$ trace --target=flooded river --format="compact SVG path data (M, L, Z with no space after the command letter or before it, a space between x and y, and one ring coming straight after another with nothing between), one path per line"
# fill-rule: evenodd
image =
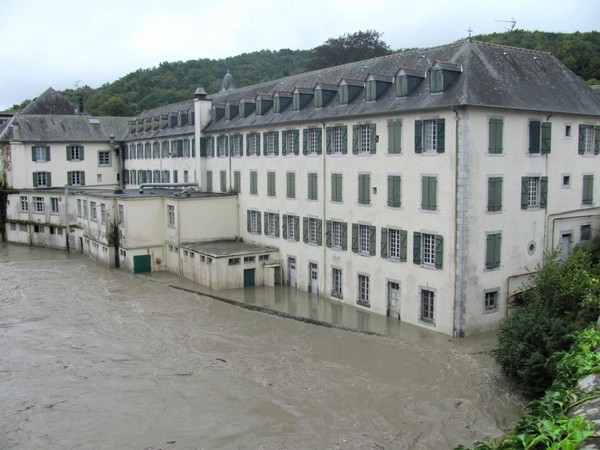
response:
M517 421L524 403L503 380L490 358L480 351L490 346L490 338L455 340L406 326L406 338L376 336L322 327L236 307L210 298L171 288L165 282L101 267L82 256L55 251L0 244L0 449L316 449L445 449L497 434Z

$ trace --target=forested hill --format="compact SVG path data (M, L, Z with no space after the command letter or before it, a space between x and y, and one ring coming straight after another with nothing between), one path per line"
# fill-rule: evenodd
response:
M236 86L240 87L337 64L365 59L365 55L379 56L393 51L381 38L382 34L375 31L362 31L330 39L323 44L311 50L296 50L284 49L277 51L263 50L217 60L201 59L184 62L164 62L151 69L140 69L117 80L95 89L85 86L75 90L69 89L62 92L76 103L79 97L83 97L86 111L94 115L131 116L147 109L192 98L197 87L202 86L209 93L217 92L228 69L233 76ZM600 83L600 32L578 32L569 34L534 31L513 30L509 32L475 36L474 39L493 43L525 48L552 53L591 85ZM23 107L27 102L14 107Z

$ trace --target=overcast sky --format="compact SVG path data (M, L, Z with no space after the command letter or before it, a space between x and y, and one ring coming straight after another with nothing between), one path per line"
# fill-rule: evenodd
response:
M394 49L442 45L467 37L469 28L476 34L503 32L512 25L505 21L516 20L516 28L554 32L599 31L600 0L500 0L430 0L426 1L386 0L191 0L113 0L91 1L69 0L0 0L0 110L35 97L51 86L58 90L86 85L95 88L114 81L139 68L152 68L165 61L184 61L201 58L218 59L263 49L311 49L331 38L358 31L374 30L383 33L383 40Z

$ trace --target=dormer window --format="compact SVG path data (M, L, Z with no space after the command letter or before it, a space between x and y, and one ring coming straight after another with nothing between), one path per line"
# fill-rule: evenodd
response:
M232 120L238 114L239 106L234 104L228 103L227 103L225 107L225 120L228 121Z
M410 95L424 78L424 72L419 70L406 69L402 69L396 74L395 81L395 93L397 97L406 97Z
M254 100L246 99L240 101L239 106L239 114L240 118L245 118L249 116L249 114L253 112L255 108L255 105Z
M321 89L316 89L318 90L315 90L314 102L314 106L317 108L321 108L323 105L323 93Z
M443 71L440 69L436 70L432 70L431 73L431 87L430 89L432 93L442 92L443 90Z
M307 88L296 88L293 93L292 101L293 111L297 111L301 109L312 99L314 95L314 90Z
M314 92L314 106L319 109L329 103L334 96L338 89L336 85L332 85L323 83L317 83Z
M338 89L338 98L339 104L343 105L348 103L348 86L346 85L340 85Z
M292 106L294 111L296 111L300 110L300 94L296 92L296 93L293 94L293 104Z
M218 121L222 118L224 117L224 110L225 110L224 106L220 105L213 105L211 112L211 118L213 123Z
M256 116L260 116L264 114L272 107L273 103L272 97L268 96L257 96L256 101Z
M292 102L292 93L275 93L273 100L273 113L279 113L285 110Z
M176 114L174 113L170 113L169 116L169 127L171 128L176 127L178 122L178 118Z
M462 71L462 67L459 65L451 63L435 62L429 72L430 84L430 93L440 93L445 91L459 75Z
M392 83L392 77L390 76L375 74L370 74L365 83L365 97L366 101L374 101L378 99L389 87Z
M365 87L365 91L366 101L375 101L377 97L376 96L376 81L374 80L369 80L368 82L367 80Z
M348 104L364 89L365 85L364 80L344 79L338 84L338 100L340 105L344 105Z

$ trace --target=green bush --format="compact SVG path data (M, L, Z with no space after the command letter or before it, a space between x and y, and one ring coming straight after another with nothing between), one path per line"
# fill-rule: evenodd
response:
M491 353L507 375L517 379L522 387L525 394L533 397L541 395L551 385L556 373L556 365L550 358L554 352L567 350L572 343L571 333L584 329L588 324L597 320L600 313L600 282L599 267L595 260L599 246L596 240L593 244L577 246L565 261L561 261L557 253L550 255L527 285L523 297L523 306L505 321L499 332L499 343Z

